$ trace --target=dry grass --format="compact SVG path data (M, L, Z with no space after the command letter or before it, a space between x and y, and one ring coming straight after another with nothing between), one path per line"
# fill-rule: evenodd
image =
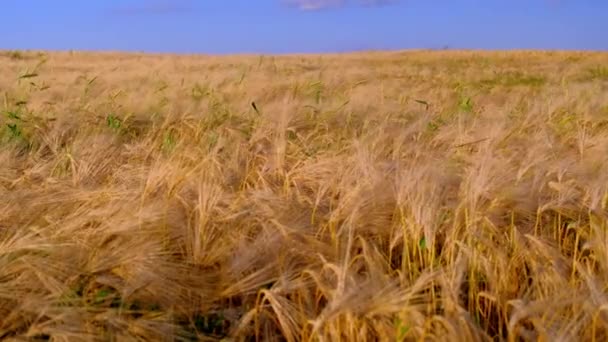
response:
M214 57L14 52L0 54L0 338L4 340L225 340L346 341L404 340L529 341L607 340L608 336L608 72L608 54L541 52L412 52L314 56Z

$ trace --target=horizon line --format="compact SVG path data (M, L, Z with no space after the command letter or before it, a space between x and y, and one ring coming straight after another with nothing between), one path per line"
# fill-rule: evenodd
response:
M113 49L43 49L28 48L24 49L14 48L0 48L0 53L20 52L27 53L72 53L95 54L113 54L136 55L188 56L203 56L207 57L220 56L224 57L237 56L308 56L331 55L363 54L368 53L397 53L420 52L486 52L490 53L495 52L554 52L577 53L607 53L608 49L603 50L599 49L580 49L558 48L505 48L499 49L477 48L458 48L446 47L444 48L422 48L368 49L348 49L332 51L316 52L242 52L182 52L139 50Z

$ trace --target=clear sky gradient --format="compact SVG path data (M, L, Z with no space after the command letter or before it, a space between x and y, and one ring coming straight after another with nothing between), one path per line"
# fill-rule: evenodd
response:
M608 0L197 0L75 0L1 0L0 5L0 49L103 50L220 54L231 53L286 53L337 52L378 49L463 48L472 49L541 49L608 50Z

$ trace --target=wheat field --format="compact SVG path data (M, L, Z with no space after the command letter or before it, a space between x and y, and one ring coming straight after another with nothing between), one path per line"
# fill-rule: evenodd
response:
M0 61L0 340L14 341L606 341L608 331L608 53L519 51L503 52L459 51L368 52L337 55L209 56L65 52L2 51Z

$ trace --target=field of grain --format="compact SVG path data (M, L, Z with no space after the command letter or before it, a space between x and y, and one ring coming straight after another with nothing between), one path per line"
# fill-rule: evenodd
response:
M293 56L184 56L105 53L0 51L0 339L7 341L41 340L64 341L258 340L263 341L491 341L532 341L607 340L608 330L608 53L514 51L510 52L422 51Z

